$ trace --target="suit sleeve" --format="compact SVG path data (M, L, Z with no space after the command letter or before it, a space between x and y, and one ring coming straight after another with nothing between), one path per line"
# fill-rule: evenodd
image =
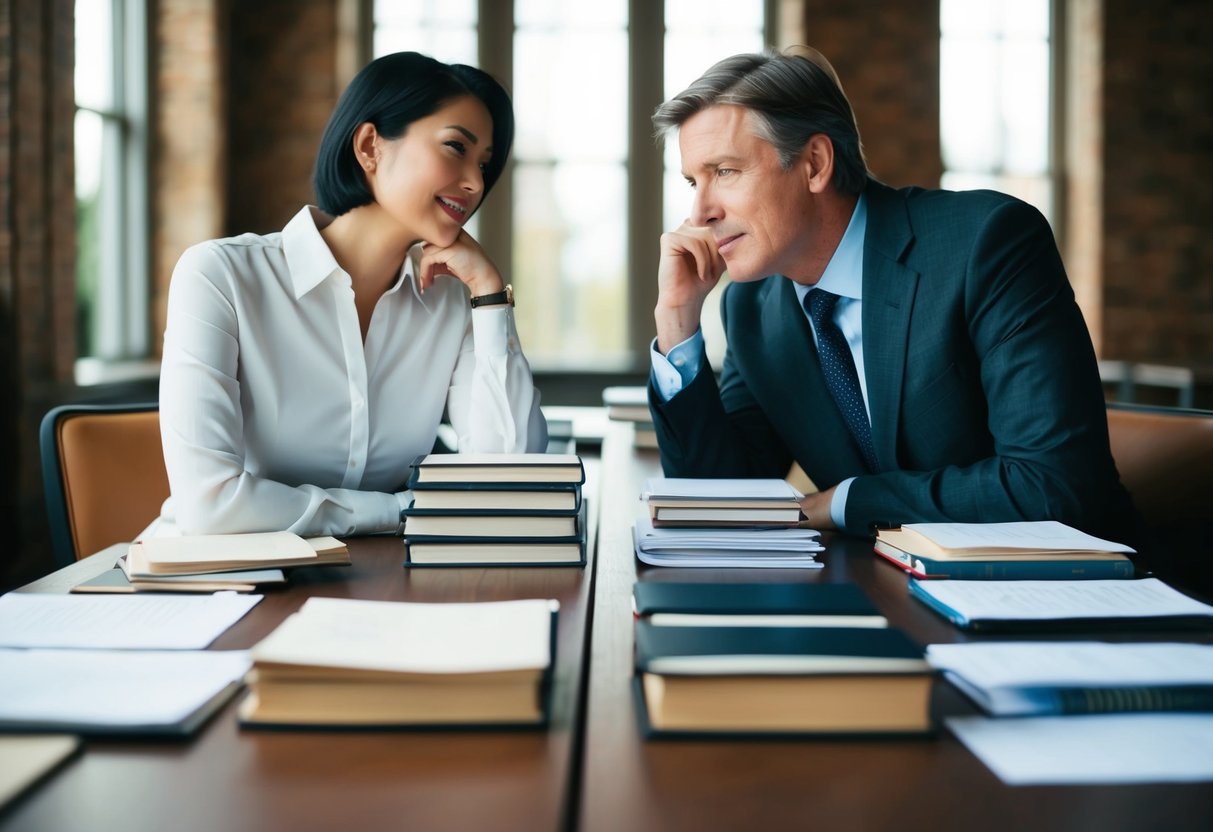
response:
M719 385L705 354L693 381L665 403L649 380L650 408L658 438L664 473L672 477L784 477L792 464L791 452L777 434L750 392L726 350L723 373ZM727 299L729 286L720 306L722 319L727 333Z
M965 266L963 307L965 332L955 337L967 337L977 360L993 454L970 463L925 471L900 470L858 477L851 486L845 513L848 533L869 533L872 524L939 521L976 522L1053 519L1096 533L1107 534L1116 524L1116 511L1129 508L1109 451L1104 401L1092 344L1047 224L1038 212L1023 203L1007 202L995 209L977 234ZM903 424L899 433L909 441L931 426Z

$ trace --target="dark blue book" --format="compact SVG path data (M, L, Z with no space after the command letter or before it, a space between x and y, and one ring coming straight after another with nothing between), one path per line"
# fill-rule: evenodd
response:
M862 590L854 584L779 583L722 583L646 581L635 584L633 593L635 613L656 626L786 626L885 627L888 622Z
M885 735L922 734L932 730L929 701L935 674L923 657L923 651L896 628L768 627L690 627L656 626L642 619L636 625L636 688L642 728L651 736L696 736L734 735L747 737Z

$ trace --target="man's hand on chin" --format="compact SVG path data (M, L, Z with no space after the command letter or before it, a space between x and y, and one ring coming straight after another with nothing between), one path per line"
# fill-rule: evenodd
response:
M830 505L836 488L831 488L826 491L806 495L801 501L801 510L811 527L818 530L830 530L837 529L830 516Z

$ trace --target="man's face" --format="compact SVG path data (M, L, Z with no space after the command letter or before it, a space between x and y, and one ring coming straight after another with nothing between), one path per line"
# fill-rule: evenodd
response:
M781 166L776 148L753 131L751 111L735 105L717 105L698 112L680 127L679 138L683 175L695 190L690 224L710 228L733 281L756 280L775 273L794 278L811 260L816 214L809 185L810 171L804 162L796 159L787 171Z

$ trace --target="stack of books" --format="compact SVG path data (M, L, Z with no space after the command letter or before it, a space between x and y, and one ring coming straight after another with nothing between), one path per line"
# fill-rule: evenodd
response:
M585 565L586 512L581 490L585 472L580 457L569 454L433 454L416 459L408 486L413 491L413 503L404 511L406 566L557 565Z
M1130 547L1094 537L1055 521L977 524L951 523L909 524L896 529L879 529L874 547L877 554L918 578L947 578L973 580L1048 580L1133 578L1134 566L1128 556L1136 551Z
M791 735L924 734L932 730L929 701L935 674L920 649L901 632L891 628L863 592L853 585L645 583L635 586L636 632L636 693L643 731L650 736L731 735L762 737Z
M186 592L208 593L219 591L253 592L260 585L285 583L284 569L301 566L349 565L350 559L346 544L332 537L306 539L289 532L149 538L131 544L114 568L72 588L77 593Z
M425 604L322 598L312 598L252 650L253 667L247 678L250 693L239 709L241 723L249 726L300 725L323 727L405 727L540 726L548 720L558 603L550 599L479 603Z
M651 478L645 483L643 496L647 503L651 522L654 528L741 528L796 527L803 518L800 505L803 495L783 479L675 478Z
M603 402L607 409L607 415L610 420L629 422L634 426L634 443L637 448L654 449L658 448L656 433L650 413L647 386L610 386L603 389Z
M774 568L820 568L814 554L823 550L817 531L803 527L799 501L803 495L782 479L710 479L650 478L645 484L642 496L647 505L647 515L636 520L634 531L636 558L647 564L661 566Z

